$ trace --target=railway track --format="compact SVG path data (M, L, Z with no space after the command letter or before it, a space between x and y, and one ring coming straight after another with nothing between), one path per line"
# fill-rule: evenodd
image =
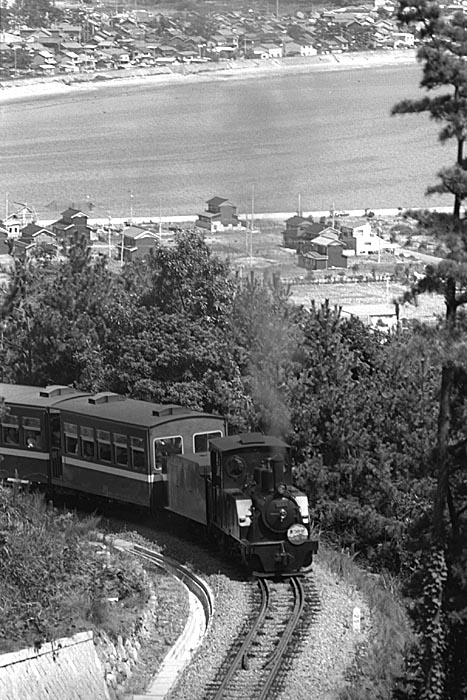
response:
M137 556L150 562L157 567L170 573L186 585L189 590L197 597L201 604L204 612L206 629L208 627L214 608L214 599L211 591L204 581L193 573L186 567L176 561L149 548L122 540L118 540L115 545L131 552Z
M258 579L258 590L260 598L257 616L252 625L237 640L231 653L222 666L214 680L206 690L206 700L270 700L281 687L292 658L300 646L300 624L304 618L312 618L320 607L317 593L311 580L292 577L286 582L273 582L262 579Z

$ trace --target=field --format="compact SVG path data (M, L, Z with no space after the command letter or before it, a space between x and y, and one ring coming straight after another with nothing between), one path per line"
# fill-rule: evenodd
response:
M292 285L291 293L294 303L302 305L309 309L312 300L318 305L328 299L332 306L340 306L360 316L386 310L394 310L394 301L400 298L407 288L403 283L389 282L365 282L322 284L310 284ZM437 316L444 314L445 307L443 297L439 295L425 295L420 297L416 306L406 303L400 307L400 319L417 320L427 322L434 321Z
M384 254L355 259L346 271L330 270L313 272L309 280L310 273L297 265L297 257L294 251L281 247L283 224L276 221L261 222L261 230L254 232L253 237L248 233L228 232L207 238L208 245L216 254L229 260L231 264L245 276L253 272L259 280L267 272L278 272L282 280L290 285L291 298L294 303L310 308L312 300L318 305L327 300L334 306L350 307L351 311L362 317L383 310L394 312L394 301L399 299L409 287L407 282L403 282L404 271L423 273L425 262L411 251L403 250L400 255ZM405 304L400 307L400 318L409 320L432 321L445 310L443 297L437 295L423 295L417 305Z

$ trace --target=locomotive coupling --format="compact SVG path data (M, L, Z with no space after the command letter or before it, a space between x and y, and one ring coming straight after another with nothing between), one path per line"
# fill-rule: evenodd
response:
M280 551L277 551L274 556L275 563L281 567L288 567L291 560L291 555L285 549L283 541L280 545Z

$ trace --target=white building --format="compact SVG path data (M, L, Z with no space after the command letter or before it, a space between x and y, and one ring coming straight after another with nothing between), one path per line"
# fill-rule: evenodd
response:
M400 247L398 244L391 243L379 236L372 228L370 222L366 221L364 223L353 225L340 225L340 231L342 240L346 243L349 249L354 251L354 255L357 256L372 254L379 254L384 251L388 251L393 252Z

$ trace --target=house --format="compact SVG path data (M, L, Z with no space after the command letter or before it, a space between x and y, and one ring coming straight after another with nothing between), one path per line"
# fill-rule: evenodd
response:
M160 240L160 236L155 232L136 225L131 225L124 228L122 232L122 247L120 248L119 255L120 260L127 262L137 259L142 260L157 245Z
M220 231L239 227L241 224L238 217L236 205L231 202L227 199L219 197L214 197L206 202L208 206L206 211L198 215L198 218L195 225L209 231Z
M340 235L341 239L345 244L348 249L352 250L354 255L358 256L372 254L378 254L384 250L389 250L393 253L396 246L380 237L372 228L370 222L366 221L360 224L356 223L354 224L340 225Z
M298 214L291 217L285 221L285 230L282 234L283 238L283 243L284 247L296 249L299 237L298 230L299 226L304 223L312 223L313 219L310 217L306 218Z
M22 229L20 237L14 240L12 248L12 255L23 260L27 258L39 247L48 255L54 257L57 255L58 250L56 236L50 229L38 225L34 223L31 223Z
M17 213L13 213L4 220L3 224L3 228L8 232L8 237L14 239L19 237L21 232L21 227L25 225L21 217Z
M310 44L300 39L296 41L285 41L283 44L283 48L284 56L312 56L317 55L317 49Z
M339 238L339 233L331 230L326 233L322 233L309 242L310 250L298 253L298 266L310 270L314 270L334 268L347 268L347 258L345 244Z
M34 223L31 223L22 229L21 235L17 240L28 244L31 243L35 245L43 244L56 246L57 237L55 233L46 227L44 227Z
M0 255L10 254L12 249L13 243L9 236L8 231L0 222Z
M91 229L87 224L88 218L86 214L79 210L73 208L69 208L61 212L61 218L50 225L50 229L55 234L57 242L64 242L69 244L76 235L84 235L88 240L90 239Z
M298 252L305 252L311 249L309 243L319 235L328 232L338 233L335 229L328 227L326 223L318 222L314 222L311 216L306 218L300 215L294 215L285 222L287 228L283 232L283 243L284 247L295 249Z
M358 304L343 306L341 311L342 317L354 317L360 319L364 324L369 326L373 329L377 329L386 332L396 327L398 322L396 310L394 305L386 304Z
M283 49L282 45L277 45L273 43L264 43L259 47L262 51L261 58L283 58Z
M394 32L392 36L394 43L394 48L413 48L415 44L415 39L414 34L407 32Z

